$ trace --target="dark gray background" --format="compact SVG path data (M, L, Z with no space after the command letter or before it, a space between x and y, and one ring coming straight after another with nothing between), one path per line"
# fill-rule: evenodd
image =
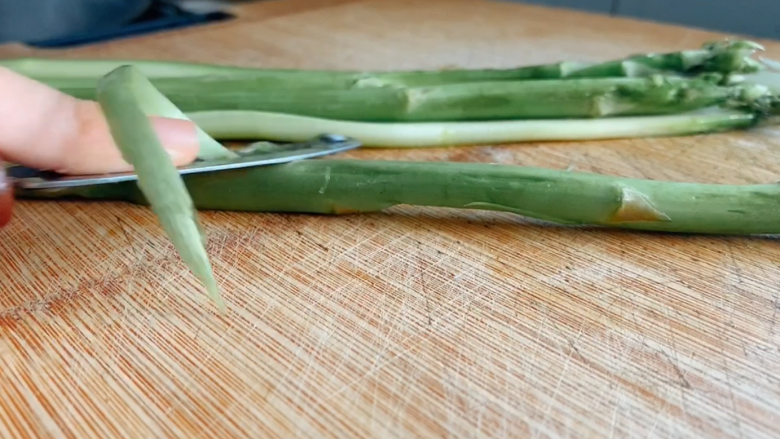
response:
M504 1L546 5L676 24L723 32L738 36L767 38L780 40L780 0L499 0ZM32 41L63 36L88 30L94 31L118 26L134 18L149 5L151 0L0 0L0 43L11 41ZM261 0L211 0L217 3L236 3ZM180 4L187 4L193 0L166 0Z
M661 22L677 24L739 35L763 38L780 39L780 0L502 0L506 1L538 4L576 9Z

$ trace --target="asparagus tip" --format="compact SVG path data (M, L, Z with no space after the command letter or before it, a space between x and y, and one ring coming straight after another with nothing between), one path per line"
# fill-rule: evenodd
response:
M702 47L703 50L710 53L710 58L704 63L705 71L719 72L724 74L745 73L751 73L761 70L762 66L760 62L752 58L756 51L766 51L763 46L753 41L747 40L736 40L726 39L719 41L713 41L704 43Z

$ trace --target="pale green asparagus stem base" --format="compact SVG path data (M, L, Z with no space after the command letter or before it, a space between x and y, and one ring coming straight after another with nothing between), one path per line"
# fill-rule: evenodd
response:
M681 136L748 128L758 122L755 115L738 111L714 109L677 115L596 119L532 120L481 122L380 123L359 122L325 119L276 113L245 111L207 111L190 113L186 115L211 137L222 140L266 140L284 142L304 141L322 133L337 133L358 139L366 147L399 148L439 147L482 144L516 143L535 141L573 141L641 137Z
M780 184L739 185L696 184L620 178L594 174L496 164L346 160L307 160L286 164L242 170L184 176L185 184L197 208L203 210L337 214L377 212L396 205L408 205L501 211L565 225L590 225L639 230L702 234L780 234ZM145 204L144 197L133 183L112 184L27 193L19 192L20 197L62 199L73 197L94 200L120 200Z

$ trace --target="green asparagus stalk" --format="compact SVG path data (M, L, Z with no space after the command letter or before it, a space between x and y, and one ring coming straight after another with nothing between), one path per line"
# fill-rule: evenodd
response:
M693 76L705 73L735 74L756 72L760 64L750 58L761 46L751 41L742 40L730 41L706 42L700 49L654 54L640 54L603 62L584 62L568 61L503 69L460 69L421 71L352 71L268 69L209 64L142 60L80 60L25 58L0 60L0 65L44 82L56 83L60 79L79 79L89 87L94 87L98 79L119 66L132 64L150 79L195 77L200 76L254 76L257 80L288 88L294 85L300 88L331 88L342 89L383 86L418 87L470 82L485 82L577 78L639 78L661 74L669 76Z
M589 119L545 120L524 120L472 122L375 123L325 119L285 114L249 111L206 111L187 114L204 132L215 139L240 141L261 139L280 142L301 142L323 133L337 133L360 140L364 148L416 148L529 142L534 141L577 141L640 137L655 137L678 136L712 133L738 129L747 129L770 120L752 113L739 110L707 109L705 110L671 115Z
M676 114L714 106L730 106L749 107L767 91L758 85L735 82L724 83L719 73L690 78L668 77L579 79L483 82L451 84L427 87L372 87L343 90L335 89L310 89L295 87L284 88L250 77L198 77L151 80L155 87L184 113L205 111L260 111L341 120L380 122L474 121L524 119L599 118L607 117ZM94 88L66 87L58 88L68 94L84 99L94 99Z
M397 205L409 205L508 212L535 219L565 225L587 225L635 230L701 234L774 234L780 232L780 184L736 185L700 184L621 178L603 175L510 165L471 163L382 161L320 159L234 171L185 175L183 179L197 209L260 212L277 212L333 215L378 212ZM18 192L20 197L40 199L79 199L147 203L143 193L131 183L117 183L112 185L88 186L44 191Z

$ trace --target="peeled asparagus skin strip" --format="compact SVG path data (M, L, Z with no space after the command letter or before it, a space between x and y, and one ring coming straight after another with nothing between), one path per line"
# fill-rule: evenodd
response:
M410 205L500 211L565 225L589 225L639 230L702 234L734 234L743 235L780 233L780 184L730 185L683 183L621 178L602 175L518 166L475 163L417 162L319 159L250 169L184 176L184 181L197 209L260 212L277 212L333 215L376 212L397 205ZM90 186L28 193L20 192L19 197L58 199L72 198L123 201L146 204L144 197L134 184L119 183L114 185Z
M139 180L131 184L141 192L159 219L164 230L181 256L183 261L204 284L209 294L222 311L224 308L205 248L205 237L199 223L196 209L178 172L167 153L163 148L146 113L142 101L149 102L154 87L133 66L122 66L110 72L100 81L97 91L98 101L106 116L111 133L125 160L133 166Z
M139 106L141 111L148 116L157 116L185 120L189 120L189 118L152 85L145 77L143 80L133 80L133 92L135 97L135 101ZM236 154L224 147L206 133L199 127L196 128L200 146L197 158L206 160L211 159L223 159L236 157ZM98 98L99 91L99 87L96 91L96 98ZM133 75L126 78L134 78L138 75ZM134 71L139 72L133 66Z

